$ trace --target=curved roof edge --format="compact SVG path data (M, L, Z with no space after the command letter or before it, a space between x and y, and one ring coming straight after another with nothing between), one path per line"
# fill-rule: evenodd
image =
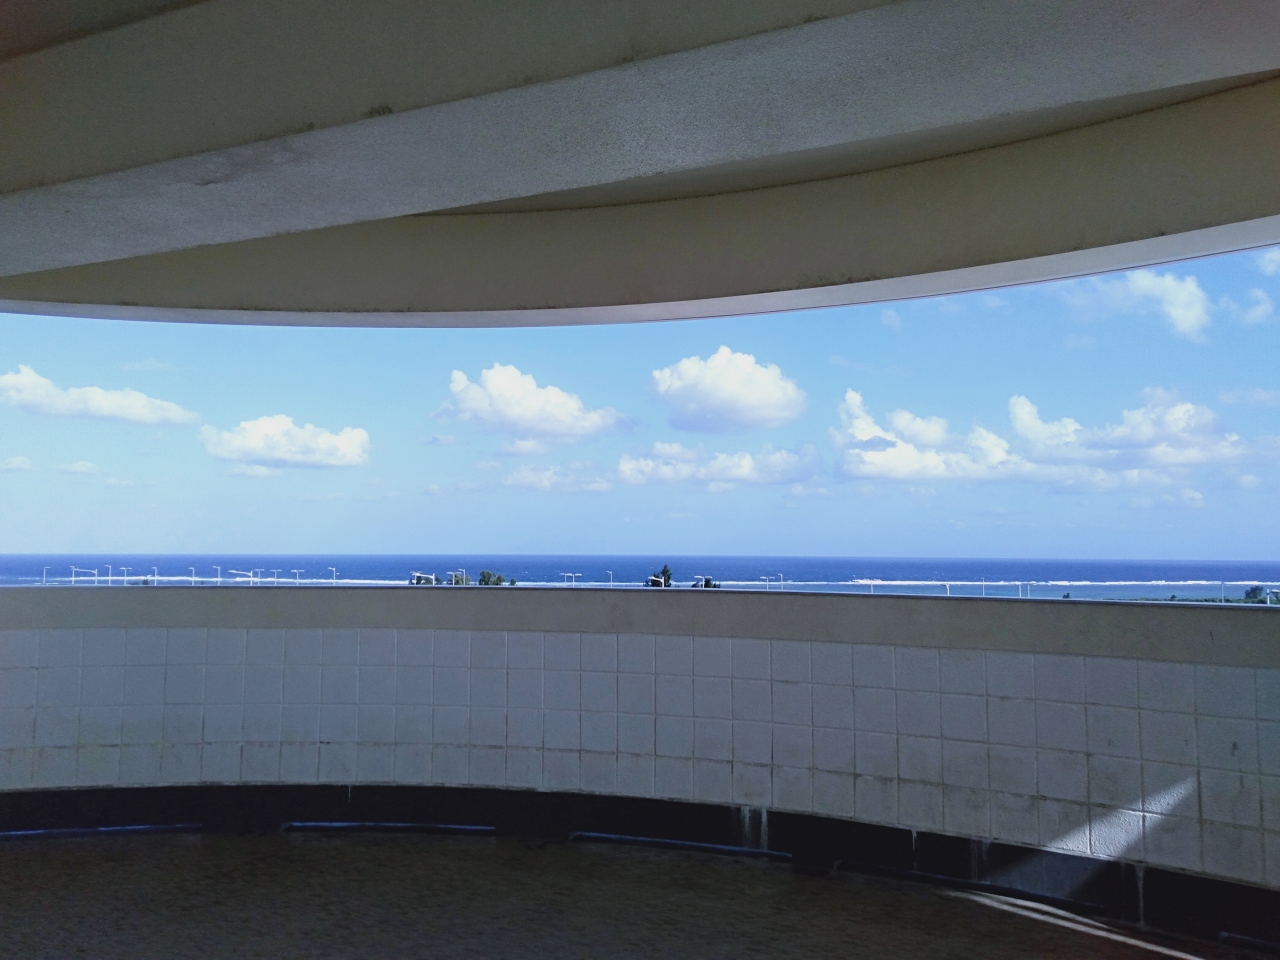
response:
M1279 215L1177 234L1040 257L897 278L712 299L575 308L447 312L319 312L201 309L0 300L0 312L37 316L265 326L402 328L476 328L562 326L649 322L754 315L925 298L1073 278L1156 265L1280 244Z

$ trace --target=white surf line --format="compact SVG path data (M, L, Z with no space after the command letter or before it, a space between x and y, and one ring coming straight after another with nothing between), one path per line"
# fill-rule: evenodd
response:
M1045 905L1037 905L1037 909L1029 909L1026 904L1006 898L988 894L953 891L950 895L971 900L1001 910L1136 947L1181 960L1205 960L1201 957L1117 933L1097 923Z

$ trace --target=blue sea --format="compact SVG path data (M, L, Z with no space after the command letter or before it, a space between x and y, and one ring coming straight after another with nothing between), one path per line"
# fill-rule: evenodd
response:
M666 563L671 569L673 586L686 588L709 577L726 589L925 595L1098 599L1241 599L1249 586L1280 586L1280 561L1153 561L1131 560L658 556L416 555L0 555L0 586L72 585L79 587L196 585L249 587L279 585L408 586L417 575L474 582L485 569L522 585L573 587L639 587Z

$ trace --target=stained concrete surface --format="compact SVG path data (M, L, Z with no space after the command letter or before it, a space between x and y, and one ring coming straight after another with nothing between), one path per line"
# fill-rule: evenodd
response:
M591 844L547 844L487 838L390 834L284 834L267 836L150 835L11 841L0 845L0 956L16 958L369 958L772 957L895 960L899 958L1083 958L1148 960L1160 954L985 906L944 890L853 875L802 876L780 863L699 853ZM1242 957L1216 945L1164 940L1164 944L1206 958Z

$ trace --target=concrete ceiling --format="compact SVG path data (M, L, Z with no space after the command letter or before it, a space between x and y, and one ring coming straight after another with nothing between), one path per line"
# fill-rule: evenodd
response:
M0 61L98 33L197 2L200 0L36 0L0 0Z
M0 310L225 322L426 325L577 323L719 315L919 295L1120 267L1280 241L1280 7L1271 0L940 0L783 2L566 0L378 0L207 0L94 34L86 24L107 5L65 4L83 37L0 62L0 129L16 132L0 155ZM24 36L64 39L47 25ZM117 4L139 16L159 4Z

